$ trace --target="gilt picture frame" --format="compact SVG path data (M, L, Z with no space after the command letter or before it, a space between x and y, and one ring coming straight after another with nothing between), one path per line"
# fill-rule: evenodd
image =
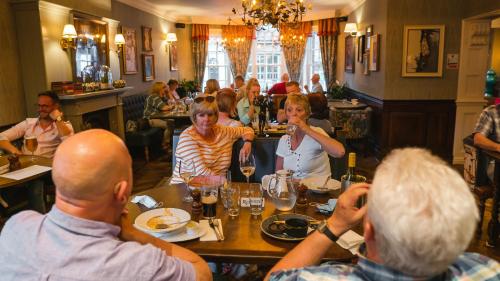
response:
M356 72L355 71L355 60L356 56L355 49L355 37L350 35L348 35L345 39L345 72L352 73Z
M444 53L445 25L404 25L403 46L402 69L402 77L442 77Z
M136 42L136 30L133 28L122 27L122 33L124 37L125 41L125 45L124 45L122 54L123 58L123 74L134 74L138 73L137 51Z
M152 44L152 28L150 27L143 26L141 27L142 31L142 48L144 52L149 52L153 51Z

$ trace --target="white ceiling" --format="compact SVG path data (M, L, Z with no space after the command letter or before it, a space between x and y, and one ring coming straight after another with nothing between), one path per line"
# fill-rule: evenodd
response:
M241 17L235 16L232 12L232 8L241 8L241 0L116 0L118 1L174 22L216 24L227 24L229 15L233 20L237 20ZM313 20L338 16L345 15L363 3L366 0L305 0L306 3L312 3L312 10L307 10L305 20Z

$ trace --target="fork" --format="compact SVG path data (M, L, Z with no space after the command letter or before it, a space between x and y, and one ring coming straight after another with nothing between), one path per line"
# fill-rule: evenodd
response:
M221 241L222 239L218 230L218 227L216 227L213 219L211 217L208 222L209 222L210 227L213 228L216 235L218 241ZM218 221L217 224L218 226Z
M224 236L222 231L220 227L219 220L215 219L214 221L213 219L213 224L216 228L218 231L220 236L220 240L224 240Z

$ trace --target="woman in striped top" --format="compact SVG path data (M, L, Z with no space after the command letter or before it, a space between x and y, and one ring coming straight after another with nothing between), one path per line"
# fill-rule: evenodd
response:
M196 98L191 106L190 117L193 124L181 133L176 151L177 162L173 172L171 183L182 183L183 181L180 177L180 172L189 171L195 176L200 175L225 175L231 163L232 146L237 139L242 138L245 142L240 152L240 159L248 157L251 152L251 143L254 138L254 130L248 127L228 127L217 124L218 114L217 104L214 96L203 96ZM181 165L182 171L179 171L179 162L187 163L192 162L194 167L187 167Z

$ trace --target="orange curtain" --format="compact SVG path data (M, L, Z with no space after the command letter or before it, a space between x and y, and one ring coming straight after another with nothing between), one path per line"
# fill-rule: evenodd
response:
M204 73L206 64L206 60L208 51L209 29L209 24L192 24L192 48L194 68L194 78L197 83L201 86L203 82Z
M246 76L247 68L251 50L252 41L255 37L255 30L246 26L242 25L226 25L222 27L222 37L224 41L226 50L230 61L231 71L234 78L238 75Z
M320 41L320 46L322 61L323 68L328 92L332 91L335 85L336 77L336 70L337 62L336 51L337 47L338 25L338 20L335 18L330 18L328 19L319 20L318 30L318 34Z
M293 81L300 81L301 69L302 64L304 59L305 50L308 36L311 36L312 28L312 21L306 22L301 22L296 26L291 27L286 25L280 25L280 40L290 78Z

